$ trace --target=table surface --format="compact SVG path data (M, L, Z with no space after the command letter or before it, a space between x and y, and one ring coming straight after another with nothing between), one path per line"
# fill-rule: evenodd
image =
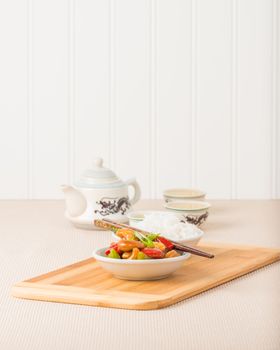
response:
M183 349L225 349L230 350L257 349L280 349L280 262L276 263L172 306L161 310L143 311L135 311L54 303L16 299L9 295L12 284L89 257L94 248L108 244L111 236L109 232L80 230L73 227L63 218L64 206L63 201L48 200L16 201L0 201L0 349L10 350L19 349L53 349L66 350L89 349L107 350L128 349ZM210 215L203 228L205 232L205 240L257 245L271 247L280 247L280 200L248 200L220 201L216 200L212 202ZM163 202L158 200L142 201L134 208L161 209Z

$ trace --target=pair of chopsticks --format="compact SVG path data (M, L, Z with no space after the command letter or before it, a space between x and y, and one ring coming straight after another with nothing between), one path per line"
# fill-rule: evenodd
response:
M104 220L94 220L94 224L98 227L111 230L114 231L117 227L117 229L126 228L136 231L146 236L150 234L151 233L125 224L117 223L113 221L106 219L102 219ZM169 239L173 244L175 249L179 250L180 251L187 252L196 255L208 258L214 258L214 255L194 248L189 246L183 245L175 241Z

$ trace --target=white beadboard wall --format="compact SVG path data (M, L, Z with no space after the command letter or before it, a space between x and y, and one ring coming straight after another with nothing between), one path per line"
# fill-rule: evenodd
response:
M196 186L205 190L210 198L280 198L280 132L279 111L280 89L280 0L8 0L0 0L0 162L0 198L63 198L58 185L71 182L86 168L90 166L93 157L100 156L124 179L136 175L145 198L161 198L163 188Z

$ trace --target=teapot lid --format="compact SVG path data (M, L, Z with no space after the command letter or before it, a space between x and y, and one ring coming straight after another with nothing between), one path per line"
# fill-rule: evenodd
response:
M103 158L96 158L93 162L93 167L83 172L80 178L75 185L79 187L94 188L118 187L124 184L116 175L113 171L103 166Z

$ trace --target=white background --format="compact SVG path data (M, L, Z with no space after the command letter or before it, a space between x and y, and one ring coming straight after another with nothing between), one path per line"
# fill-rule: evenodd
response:
M61 198L59 184L70 182L89 166L94 156L101 156L123 179L135 175L140 183L145 198L161 197L162 189L179 186L194 186L204 189L211 198L280 198L280 156L279 89L279 50L280 44L279 21L280 5L278 0L57 0L0 0L0 179L0 198Z

